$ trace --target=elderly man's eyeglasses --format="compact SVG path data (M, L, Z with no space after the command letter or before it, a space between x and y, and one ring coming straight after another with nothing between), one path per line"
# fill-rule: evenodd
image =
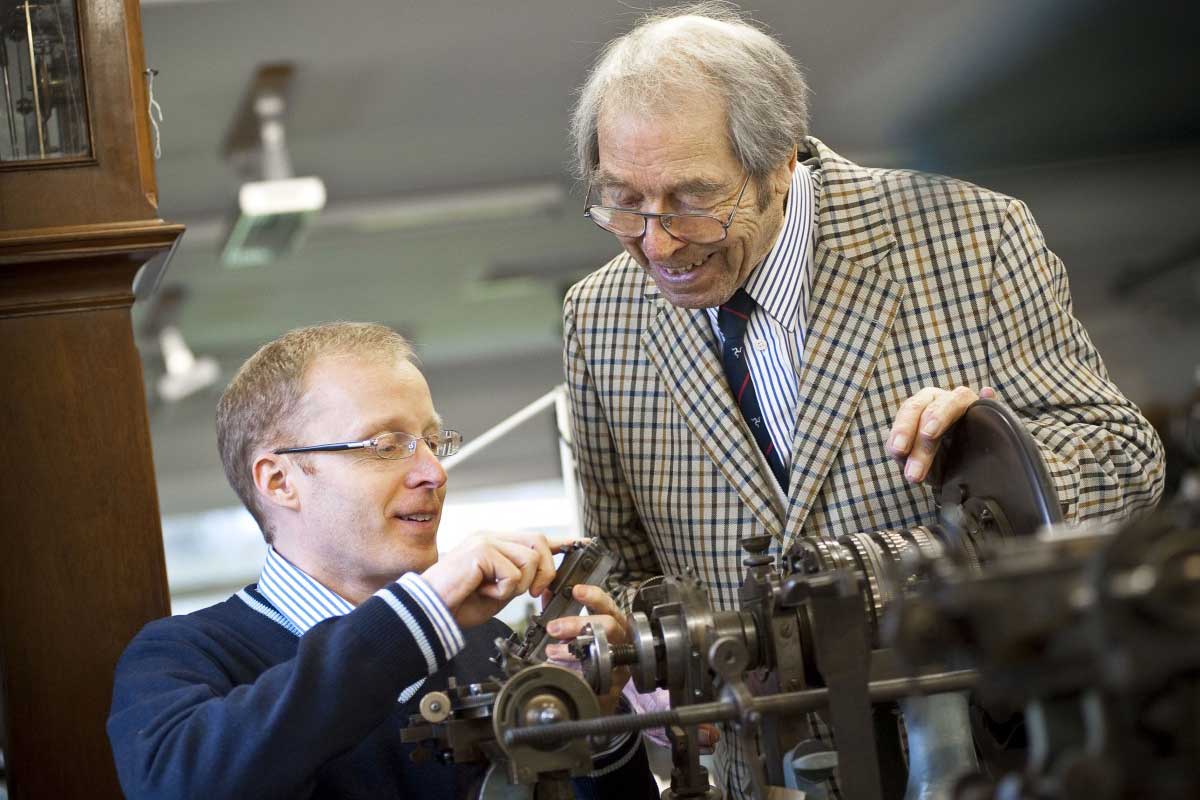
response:
M705 214L682 214L643 212L634 210L600 205L586 205L584 215L601 228L623 238L639 238L645 234L648 219L658 219L664 230L673 237L682 241L697 244L711 244L724 240L735 216L750 179L748 174L727 219Z
M452 430L442 430L424 437L402 432L389 432L380 434L372 438L360 441L282 448L274 450L274 454L345 451L346 450L367 450L380 459L393 460L407 459L415 454L418 441L424 441L436 457L440 458L456 454L462 443L462 437L459 432Z

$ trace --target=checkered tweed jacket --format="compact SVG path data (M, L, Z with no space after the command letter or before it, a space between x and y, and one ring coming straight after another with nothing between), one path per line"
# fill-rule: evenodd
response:
M908 528L935 521L931 489L908 484L883 446L900 403L924 387L989 386L1018 414L1041 449L1068 519L1116 518L1153 505L1162 491L1162 446L1150 425L1112 383L1086 331L1073 316L1066 272L1022 203L961 181L908 171L862 168L810 138L804 144L816 186L814 280L805 356L798 369L800 397L788 502L782 506L726 381L707 314L671 306L637 264L624 253L570 289L564 307L565 364L584 505L585 530L619 554L618 579L628 587L651 575L694 569L717 607L733 608L743 571L740 538L770 532L780 550L801 537L829 537L865 531Z

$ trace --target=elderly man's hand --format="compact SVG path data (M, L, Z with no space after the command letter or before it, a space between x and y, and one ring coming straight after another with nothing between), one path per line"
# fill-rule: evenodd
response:
M887 441L888 452L903 466L905 479L914 483L925 480L943 435L977 399L993 399L996 392L990 387L983 387L979 393L967 387L960 386L952 390L927 387L905 401L898 411Z
M453 551L441 554L438 561L421 575L445 603L458 624L465 628L480 624L488 620L514 597L526 591L535 597L541 595L549 586L556 573L552 556L574 540L570 538L550 539L540 533L528 532L477 534L469 538Z
M627 619L620 611L611 595L598 586L580 584L573 588L573 597L588 609L589 616L562 617L547 624L547 632L564 643L548 645L546 653L552 660L570 662L576 659L568 652L568 644L577 637L585 626L602 627L610 644L622 644L630 641ZM608 693L598 698L602 714L610 714L615 711L621 692L631 675L629 668L624 666L613 669L612 687Z

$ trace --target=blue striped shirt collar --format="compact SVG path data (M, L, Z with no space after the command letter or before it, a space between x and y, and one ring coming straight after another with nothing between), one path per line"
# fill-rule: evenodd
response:
M269 547L257 586L259 592L303 634L323 620L348 614L356 606L324 586L277 552L273 547Z
M745 285L746 291L766 313L787 330L796 332L801 321L802 286L807 282L811 263L813 228L813 196L812 177L807 167L798 163L793 171L784 220L775 244L761 264L752 272Z
M292 625L283 625L300 637L320 622L347 614L354 610L354 605L322 585L269 546L257 587L258 592ZM425 613L436 631L447 661L453 658L465 645L463 634L442 602L416 573L407 573L400 578L399 582ZM426 642L424 633L386 587L375 594L384 599L400 616L419 643ZM408 702L425 683L426 677L422 677L400 692L399 702ZM245 591L237 593L250 607L269 617L274 616ZM436 670L433 654L427 651L426 656L430 673Z
M354 604L324 586L276 551L273 547L269 547L257 587L258 592L291 624L289 628L302 635L320 622L347 614L354 610ZM397 582L421 608L436 633L448 661L465 646L465 639L451 613L437 594L419 574L410 572L401 576ZM382 597L396 607L386 586L374 594Z

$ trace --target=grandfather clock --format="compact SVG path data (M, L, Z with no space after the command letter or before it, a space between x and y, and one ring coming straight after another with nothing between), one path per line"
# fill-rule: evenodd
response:
M145 622L170 613L142 374L129 319L136 281L144 293L184 228L158 219L147 89L138 0L0 0L0 710L0 737L10 798L121 797L104 726L110 701L114 665L125 644Z

